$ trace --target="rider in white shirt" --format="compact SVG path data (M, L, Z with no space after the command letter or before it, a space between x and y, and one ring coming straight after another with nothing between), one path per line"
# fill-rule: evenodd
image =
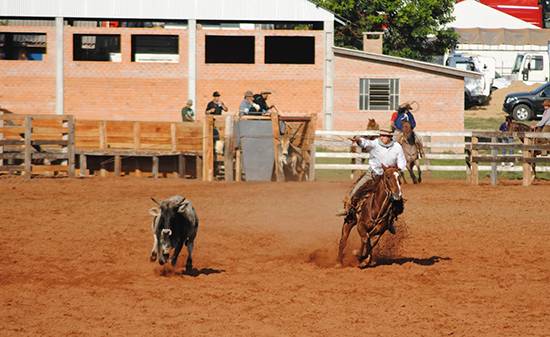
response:
M361 137L357 137L352 140L369 153L369 168L365 174L355 183L349 195L349 200L345 201L346 207L346 215L352 208L354 212L355 203L354 196L361 186L363 186L376 177L384 174L383 166L389 167L391 166L396 167L403 171L406 169L406 160L401 145L392 139L393 133L389 130L380 129L380 138L373 140L369 140ZM395 232L394 228L390 228L391 233Z

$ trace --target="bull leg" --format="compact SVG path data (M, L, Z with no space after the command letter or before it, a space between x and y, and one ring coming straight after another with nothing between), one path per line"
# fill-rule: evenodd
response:
M171 263L173 267L175 267L177 262L177 260L183 246L183 241L181 240L180 239L176 245L173 256L171 260Z
M186 262L186 272L191 272L193 268L192 263L192 253L194 245L194 243L195 242L191 241L187 243L187 247L188 255Z
M158 245L158 241L156 235L153 234L154 242L150 257L150 261L152 262L156 261L157 257Z
M337 261L337 267L341 267L343 264L343 253L350 233L352 228L353 228L354 224L351 224L346 221L345 220L342 228L341 237L339 244L339 247Z

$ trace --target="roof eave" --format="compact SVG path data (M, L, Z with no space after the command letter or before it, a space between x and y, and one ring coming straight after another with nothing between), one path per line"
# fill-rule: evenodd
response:
M479 78L483 75L477 72L460 70L455 68L415 60L392 56L381 54L372 53L340 47L332 47L335 53L369 60L390 63L434 72L457 77L466 78L464 77L475 78Z

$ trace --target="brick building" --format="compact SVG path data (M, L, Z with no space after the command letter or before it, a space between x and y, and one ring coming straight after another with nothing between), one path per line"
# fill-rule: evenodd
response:
M459 130L463 128L463 78L474 73L371 53L364 53L333 47L334 24L343 24L331 13L307 1L224 0L188 1L166 0L162 6L151 0L83 1L52 1L27 0L17 3L7 0L0 0L0 107L16 113L72 114L81 119L148 120L172 121L180 119L180 109L188 98L194 99L198 118L201 118L213 91L219 91L231 113L236 113L244 92L268 89L274 92L270 99L283 114L317 113L320 128L355 129L363 127L368 116L384 121L399 102L415 100L420 104L419 118L423 129Z

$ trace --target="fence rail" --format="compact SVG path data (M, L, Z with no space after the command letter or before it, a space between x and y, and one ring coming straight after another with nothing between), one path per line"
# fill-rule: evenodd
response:
M532 164L550 164L550 159L547 155L535 157L535 151L550 152L550 133L529 132L511 133L505 133L490 131L473 131L449 132L425 131L416 133L423 141L425 152L424 163L420 169L430 171L466 172L469 179L474 183L478 183L478 173L482 171L491 171L491 183L496 183L497 172L522 172L524 177L524 184L528 185L532 180L532 175L528 171ZM378 131L334 131L318 130L316 134L315 144L318 148L315 160L315 170L344 170L349 171L364 170L368 168L368 154L354 151L350 138L356 136L378 136ZM323 163L318 161L322 159L350 159L350 163ZM550 166L537 165L536 172L550 172ZM513 167L496 165L499 163L512 163L521 165ZM502 143L503 138L515 140L510 143ZM488 163L492 165L479 165L478 163ZM508 154L498 154L505 150ZM436 166L432 161L439 161ZM509 152L517 152L511 156ZM463 161L462 165L455 161ZM473 172L469 167L473 165Z

